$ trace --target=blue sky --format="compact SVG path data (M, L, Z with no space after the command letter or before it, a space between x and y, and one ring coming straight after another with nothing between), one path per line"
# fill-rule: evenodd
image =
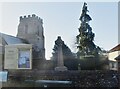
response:
M79 17L80 17L81 12L83 4L83 2L30 2L32 3L28 2L5 2L7 3L2 3L0 13L1 17L0 15L1 22L0 20L0 28L1 32L5 32L4 33L16 36L17 32L17 28L19 23L19 17L21 16L35 14L43 19L43 21L45 40L46 58L49 59L49 56L50 58L52 51L53 46L54 48L54 42L57 38L57 36L61 36L64 41L69 47L73 52L76 52L75 38L78 33L78 29L80 25ZM88 3L88 7L89 13L88 13L92 18L92 22L91 20L90 24L95 34L95 41L94 39L95 44L107 50L111 50L110 49L118 44L118 3L116 2L86 2Z

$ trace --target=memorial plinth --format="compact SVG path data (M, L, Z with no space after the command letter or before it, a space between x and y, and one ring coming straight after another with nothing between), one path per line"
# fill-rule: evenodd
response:
M57 71L66 71L67 69L68 68L64 66L63 56L62 51L62 47L63 41L62 41L60 36L58 36L58 38L55 42L56 46L57 44L58 52L57 64L57 68L56 66L55 69Z

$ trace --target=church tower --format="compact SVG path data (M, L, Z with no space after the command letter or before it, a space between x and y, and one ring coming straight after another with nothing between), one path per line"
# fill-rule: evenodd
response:
M36 59L45 59L45 55L44 40L44 36L43 27L43 23L42 19L34 14L33 13L31 17L29 14L27 18L27 16L22 17L21 15L20 18L20 22L18 26L18 30L17 37L24 39L29 42L29 43L33 45L33 58Z

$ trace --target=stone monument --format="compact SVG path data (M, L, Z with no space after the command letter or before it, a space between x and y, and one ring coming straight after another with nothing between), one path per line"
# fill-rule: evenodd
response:
M60 36L58 36L57 40L55 42L56 46L57 44L58 52L58 56L57 63L57 67L55 67L55 70L58 71L66 71L67 69L68 68L64 66L63 56L62 51L62 49L63 41L62 41Z

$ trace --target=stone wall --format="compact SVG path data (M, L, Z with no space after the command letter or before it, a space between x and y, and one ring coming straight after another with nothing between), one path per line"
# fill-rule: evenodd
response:
M72 81L72 84L69 85L69 87L83 87L87 88L96 87L100 87L98 88L102 87L107 88L105 87L112 88L110 87L114 88L114 87L118 88L118 73L115 71L69 71L61 72L49 70L50 71L32 71L28 70L30 71L25 72L27 71L21 71L23 72L18 71L13 73L14 72L9 73L9 79L7 83L3 83L3 86L6 87L29 87L27 86L31 87L35 87L37 79L38 80L53 80L68 81ZM54 85L51 86L54 87ZM59 88L59 83L58 86ZM63 85L62 87L64 87ZM29 82L26 82L27 81Z
M0 47L0 70L4 69L3 68L3 63L4 59L3 61L4 57L4 50L2 44Z

